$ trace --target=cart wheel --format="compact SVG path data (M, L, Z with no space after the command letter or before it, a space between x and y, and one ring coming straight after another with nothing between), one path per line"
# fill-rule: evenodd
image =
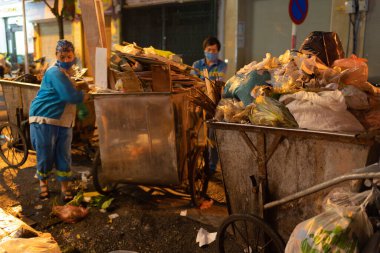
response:
M208 198L206 194L207 191L209 178L208 173L207 150L203 147L201 148L197 148L190 159L189 164L189 178L190 192L192 200L193 205L197 207L201 205L203 199Z
M111 183L102 181L101 178L102 174L104 174L104 171L102 171L102 167L101 163L100 154L99 150L98 150L95 155L93 166L93 170L92 172L94 188L96 189L96 191L104 195L106 195L111 194L111 193L116 191L116 188L117 184L115 183Z
M20 128L13 124L9 123L6 123L0 126L0 155L3 160L7 164L12 167L18 167L24 164L27 159L28 155L28 150L25 137L23 133L21 132Z
M282 253L284 252L285 246L280 236L267 225L262 219L252 215L239 214L235 214L229 216L221 225L217 234L217 242L219 253L238 252L245 252L256 253L261 252Z

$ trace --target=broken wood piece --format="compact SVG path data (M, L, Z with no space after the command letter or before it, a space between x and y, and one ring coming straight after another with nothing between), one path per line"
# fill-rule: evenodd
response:
M124 72L121 72L113 70L115 77L117 83L119 79L122 83L122 90L125 92L142 92L143 90L141 81L139 79L131 67L127 64L124 68ZM115 86L111 88L115 89Z
M216 99L214 95L213 90L210 79L209 78L209 74L207 69L204 69L203 71L205 79L206 87L206 93L209 98L215 103L216 103Z
M155 92L171 92L172 88L172 85L170 71L170 66L165 64L166 65L153 65L151 66L152 70L152 90Z

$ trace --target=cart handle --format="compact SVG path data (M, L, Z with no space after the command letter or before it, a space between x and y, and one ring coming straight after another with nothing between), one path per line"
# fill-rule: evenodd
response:
M270 202L264 205L264 209L268 209L289 202L303 197L314 193L335 185L346 181L352 180L365 179L380 178L380 172L372 172L368 173L357 173L346 175L341 176L306 189L306 190L301 191L283 198L282 199Z

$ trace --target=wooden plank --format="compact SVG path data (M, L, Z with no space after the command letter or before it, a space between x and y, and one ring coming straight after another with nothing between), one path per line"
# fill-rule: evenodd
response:
M114 75L116 83L119 79L122 83L122 90L126 92L141 92L143 91L141 82L131 67L127 64L126 63L125 70L126 71L121 72L113 70L112 71L115 76ZM111 87L114 88L116 87Z
M104 14L103 5L102 1L98 0L95 0L95 6L98 26L100 37L100 42L102 46L102 47L107 48L108 45L107 40L105 25L105 21Z
M172 89L171 84L170 66L168 65L152 65L152 90L155 92L171 92Z
M88 69L89 74L94 75L95 71L95 61L96 47L107 47L105 37L104 14L101 8L96 7L95 0L79 0L82 16L83 25L86 41L86 45L88 49L90 66L88 66L89 70ZM100 18L103 17L103 19Z

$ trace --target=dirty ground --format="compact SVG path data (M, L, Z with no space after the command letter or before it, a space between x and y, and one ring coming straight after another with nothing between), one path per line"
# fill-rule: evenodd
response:
M1 161L0 192L0 207L13 215L12 206L22 205L22 219L39 231L51 233L58 243L63 252L99 252L104 253L116 250L129 250L141 253L146 252L200 252L205 253L218 251L215 242L201 249L195 241L197 233L200 228L204 228L209 232L216 232L219 225L227 215L223 194L218 193L215 195L217 200L211 208L206 210L200 210L190 205L189 197L185 197L169 189L161 188L141 188L135 185L127 185L122 187L116 196L108 212L104 213L98 208L92 207L87 218L75 224L66 224L51 215L52 205L62 204L60 196L59 183L53 180L49 180L51 195L50 199L42 201L38 198L38 180L34 177L35 171L36 156L31 153L25 165L18 169L7 167L5 163ZM91 165L90 161L82 156L74 156L73 163L73 170L79 179L80 177L79 171L90 170ZM92 181L90 179L87 191L93 191ZM116 213L120 216L111 220L108 216ZM180 216L181 210L187 210L187 216ZM217 182L215 188L222 189Z

